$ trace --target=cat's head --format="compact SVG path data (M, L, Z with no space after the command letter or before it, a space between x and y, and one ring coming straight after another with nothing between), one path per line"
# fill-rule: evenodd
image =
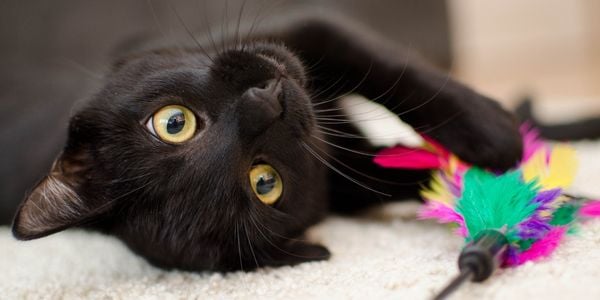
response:
M212 269L218 270L249 269L262 265L289 264L329 256L325 248L293 239L323 216L326 203L325 171L302 144L311 142L315 121L302 64L292 53L280 45L261 43L208 56L198 49L180 49L148 51L120 60L106 78L103 88L73 116L70 122L68 142L49 173L25 198L15 218L13 232L18 239L34 239L74 226L90 226L117 236L132 249L158 266L195 270Z

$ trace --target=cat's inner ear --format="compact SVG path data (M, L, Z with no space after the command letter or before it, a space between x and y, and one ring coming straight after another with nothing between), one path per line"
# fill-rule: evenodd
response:
M78 153L62 154L54 163L49 174L42 179L25 198L18 209L13 225L13 233L16 238L24 240L39 238L78 224L93 216L94 209L81 197L79 190L86 176L90 163L88 154L79 151Z

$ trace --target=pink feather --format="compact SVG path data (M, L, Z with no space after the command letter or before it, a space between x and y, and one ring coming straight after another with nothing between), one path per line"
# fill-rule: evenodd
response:
M591 218L594 217L600 217L600 200L593 200L595 201L591 201L587 202L580 208L579 213L580 216L585 217Z
M520 130L523 140L524 149L523 154L523 162L527 161L541 148L545 147L545 143L541 141L539 131L535 129L529 124L525 122L520 128Z
M560 243L567 230L567 227L556 227L548 232L543 238L533 243L529 249L525 251L518 254L514 257L509 258L506 263L507 265L516 266L520 265L528 261L535 261L548 256L553 253Z
M396 147L385 149L378 153L378 155L374 158L374 162L380 166L387 168L418 169L436 169L440 168L442 164L439 157L435 154L426 150L410 148L402 146L396 146Z
M463 237L467 237L468 233L463 217L459 214L451 207L439 202L428 201L423 208L419 210L418 215L418 219L435 219L442 223L456 223L459 227L456 233Z

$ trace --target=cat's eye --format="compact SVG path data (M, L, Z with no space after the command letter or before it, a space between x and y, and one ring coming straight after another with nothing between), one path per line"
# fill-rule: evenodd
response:
M194 134L196 130L196 117L188 108L178 105L170 105L162 108L155 113L153 115L147 122L146 126L150 132L162 140L169 143L181 143L190 139Z
M274 204L281 196L283 192L283 183L281 178L277 171L271 166L267 164L257 164L252 167L249 174L250 183L253 191L260 201L268 205Z

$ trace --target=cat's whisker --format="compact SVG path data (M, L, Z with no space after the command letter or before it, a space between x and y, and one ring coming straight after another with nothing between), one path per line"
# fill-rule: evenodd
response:
M329 84L328 84L327 88L320 90L315 94L313 94L311 95L311 99L316 99L327 92L340 83L341 80L343 80L346 74L343 74L337 78L333 83ZM325 58L324 57L324 55L323 55L321 59Z
M260 10L261 12L264 8L265 2L262 2L260 7L258 11L255 15L252 22L247 34L244 39L245 41L249 41L255 26L256 26L256 24L260 15ZM242 44L242 47L241 51L243 51L245 50L245 46L249 44L250 43L246 42Z
M327 153L328 152L320 148L316 145L312 144L312 146L319 150L325 155L339 164L356 173L357 174L369 179L383 183L390 184L397 184L397 182L390 181L378 178L357 170L344 163L340 160L336 158L332 155Z
M357 135L341 131L324 126L320 123L315 127L322 129L316 131L324 134L333 136L337 136L345 138L362 138L366 139L373 138L385 138L385 136L375 136L369 137ZM413 128L421 135L426 135L431 132L445 125L453 120L462 114L462 111L458 111L458 112L452 115L441 122L433 126L425 125ZM366 153L343 147L326 141L318 137L313 135L313 137L326 143L334 147L338 148L358 154L364 155L373 156ZM389 134L389 138L401 138L402 136L393 134ZM400 155L377 155L380 156L392 156L396 157ZM334 133L338 133L340 135L335 135Z
M324 52L319 59L315 62L310 64L311 65L306 66L305 69L309 75L313 73L312 72L317 70L318 67L320 67L320 63L324 60L325 56L326 56Z
M317 129L316 132L326 135L350 139L368 140L375 139L386 139L395 140L399 138L401 136L393 134L369 137L355 134L347 133L333 133Z
M314 109L313 111L316 113L329 112L333 111L337 111L344 110L344 108L338 107L339 108L323 109Z
M147 173L145 173L138 176L130 177L129 177L125 179L120 178L111 180L110 183L113 184L117 184L124 183L141 179L148 177L149 177L153 174Z
M352 153L361 155L366 156L373 157L378 156L373 154L351 149L346 147L340 146L331 142L325 140L320 138L317 136L313 135L312 137L325 143L336 148L344 150Z
M200 43L191 31L177 10L172 4L171 2L168 2L171 9L175 15L178 20L178 21L192 40L198 49L213 63L215 63L214 59L210 56L206 50Z
M164 32L163 27L160 23L156 14L156 13L152 0L147 0L146 2L148 5L150 9L153 19L154 22L161 34L165 39L168 39L169 38L167 34Z
M360 120L352 120L321 117L318 116L314 118L318 121L317 127L323 129L336 132L337 130L329 128L322 125L330 125L353 124L363 122L367 122L379 120L384 120L393 116L389 116L380 118L372 118ZM421 134L426 134L445 125L460 115L462 112L461 110L443 121L431 127L426 125L413 128ZM406 111L395 115L397 117L417 109L430 102L432 102L443 89L449 80L449 73L448 73L444 82L435 94L423 103ZM338 131L339 135L323 132L325 134L335 136L353 138L357 138L355 135ZM355 150L341 147L344 149L352 152ZM330 144L336 148L341 146ZM392 108L392 110L400 105L401 103ZM415 93L411 93L407 98L413 95ZM351 136L343 136L346 134ZM356 154L362 154L361 152ZM322 141L327 142L321 139Z
M383 97L392 91L399 83L403 77L407 68L408 64L408 56L400 73L400 74L394 83L385 91L379 95L369 100L375 102ZM337 100L350 95L357 89L358 89L363 82L369 74L373 65L372 61L369 68L368 72L355 87L351 91L344 94L336 97L332 99L320 102L312 105L315 107L323 103L328 103L326 102ZM388 109L393 113L395 113L395 109L405 102L409 98L415 93L413 92L408 96L397 104L391 109ZM344 110L343 106L329 111ZM379 104L383 105L389 101L389 98ZM347 107L353 107L362 103L356 103ZM363 114L368 112L362 112L358 114ZM409 47L410 50L410 44Z
M395 82L385 91L379 95L371 99L370 100L374 102L378 102L378 100L387 95L395 89L402 79L405 73L406 69L408 65L408 57L404 65L402 70ZM385 105L391 98L391 97L384 100L386 101L380 102L381 105ZM401 104L404 100L400 102ZM393 110L390 111L394 112Z
M227 48L226 43L226 39L229 34L228 9L229 4L229 0L224 0L223 3L224 3L223 8L221 23L221 36L220 34L221 39L222 49L224 49L223 53L224 51L225 53Z
M249 214L249 219L258 232L263 238L267 243L279 250L284 251L277 246L276 245L271 239L271 238L264 234L264 232L259 228L259 224L265 228L266 230L266 227L259 222L257 222L254 218L252 214Z
M364 83L370 74L372 70L373 64L372 60L371 62L368 69L365 73L365 74L357 84L348 92L342 95L335 97L336 98L326 100L313 104L314 107L335 101L352 94L353 93Z
M369 137L363 135L350 133L330 128L320 125L316 125L316 127L315 131L318 132L331 135L345 137L352 137L367 138Z
M152 0L147 0L146 2L148 5L150 9L152 15L153 21L158 29L161 35L165 40L169 40L173 45L173 49L181 54L185 54L185 46L182 45L179 40L175 38L170 34L166 33L163 29L164 26L162 26L156 13L156 11L152 2ZM170 4L172 3L167 3Z
M97 80L101 80L104 76L99 73L95 72L81 64L72 59L64 57L60 59L60 60L68 64L84 74L92 78Z
M254 248L250 239L246 225L246 224L244 221L242 224L243 226L247 241L248 241L248 246L250 250L256 265L256 268L260 268L260 265L256 256L253 248Z
M274 1L270 2L271 6L266 6L266 4L270 1L263 1L258 9L252 22L248 32L245 38L246 41L249 41L251 36L257 28L257 27L264 19L275 5L277 1ZM262 13L263 15L262 17L259 21L259 16L260 18ZM245 43L244 46L248 44L249 43ZM242 51L244 51L244 47L243 46Z
M332 85L332 87L337 85L337 88L329 95L337 95L341 93L344 89L346 87L342 84L339 85L335 84L336 85ZM330 102L335 100L337 99L326 99L316 103L310 102L312 103L310 103L314 110L316 108L318 103L325 104L324 101L328 101ZM345 73L343 75L342 73L341 79L345 79L343 77ZM345 94L343 95L344 97L346 96L350 94ZM314 97L311 99L316 99L316 97Z
M365 104L359 102L348 106L329 109L319 110L314 110L317 114L323 116L332 118L336 117L355 116L369 114L379 109L378 107L374 107L367 111L363 111L356 113L341 114L335 115L319 114L323 112L342 111L347 111L349 107L354 107ZM389 93L398 85L402 77L403 72L401 74L391 87L389 88L381 94L374 98L368 100L375 102ZM415 94L413 92L410 94L392 108L387 110L393 113L394 115L398 116L400 115L395 113L395 110L411 97ZM350 95L350 92L333 99L331 100L336 100ZM383 105L389 101L389 97L387 100L379 104ZM379 119L370 118L364 121L378 120ZM374 117L377 118L384 115L384 113L382 113ZM351 122L361 121L359 120L353 120ZM382 119L389 118L387 117Z
M275 236L276 236L283 239L291 241L304 241L304 240L288 237L282 235L278 233L267 227L267 226L256 220L254 220L252 215L249 216L253 219L253 222L255 222L255 226L257 224L261 226L264 229L268 231ZM267 238L267 236L264 237Z
M379 108L375 107L367 111L355 112L350 112L343 114L334 115L320 114L325 112L344 111L348 111L348 108L354 107L365 104L361 102L357 102L359 103L354 103L350 105L346 105L342 107L339 107L330 109L314 110L317 114L329 117L334 116L357 116L362 115L369 114L379 109ZM393 107L389 109L384 108L392 113L397 116L395 110L399 107L406 101L413 96L415 92L414 91L407 96L401 101ZM383 114L379 114L380 117Z
M258 224L262 225L264 229L268 230L273 233L270 229L263 225L259 222L251 217L250 219L251 219L254 225L258 231L268 243L276 249L287 255L300 258L315 258L313 257L309 257L296 254L290 252L285 250L278 246L267 236L258 228L257 224ZM287 238L283 237L286 239L291 241L304 242L306 241L304 240L288 238Z
M347 105L333 109L321 110L313 110L317 113L317 117L338 118L345 119L349 116L356 116L372 114L373 112L383 109L377 105L368 110L363 110L359 112L352 112L348 110L348 108L355 107L361 105L365 106L365 103L360 102L358 103L354 103L350 105ZM375 118L380 117L384 115L390 115L386 113L382 112L377 115L369 117L369 120L375 117ZM331 112L334 111L340 111L344 112L340 114L326 114L323 112ZM384 108L386 111L393 111L390 109Z
M426 134L445 125L460 115L462 112L461 110L453 115L433 126L429 124L413 127L415 131L421 134ZM324 125L334 125L349 124L365 122L373 121L378 120L384 120L388 118L379 118L351 121L350 120L346 121L340 121L320 122L320 118L316 117L315 118L318 124L317 127L323 129L335 131L335 129L330 128Z
M221 24L221 36L220 34L223 51L224 53L230 50L237 50L237 46L235 38L236 33L232 34L230 30L230 26L229 15L229 0L224 0L224 3ZM230 40L234 41L228 43Z
M335 144L320 138L317 136L313 135L312 137L321 141L327 144L336 148L350 152L356 154L371 157L379 156L388 157L400 157L405 156L413 152L419 151L415 149L412 151L406 153L400 154L391 154L387 155L377 154L377 155L365 152L352 149Z
M351 138L372 139L387 138L394 139L398 139L410 136L414 134L413 132L409 131L393 132L383 135L363 135L355 133L351 133L317 124L316 127L317 127L316 131L326 134L334 136L346 137ZM424 134L431 131L431 127L423 125L424 126L414 127L413 130L422 134ZM434 127L439 127L439 124Z
M371 117L373 118L361 119L357 119L341 118L343 117L336 118L322 117L316 116L315 119L319 121L324 121L319 123L321 124L331 125L344 124L354 124L358 123L375 121L382 120L386 120L392 118L396 118L396 116L394 115L390 115L386 113L382 113L375 116Z
M140 190L141 190L154 183L154 182L155 181L151 180L150 181L133 189L102 204L97 207L91 211L89 212L92 216L94 214L103 212L106 208L110 207L116 202Z
M395 111L399 108L407 101L413 97L415 95L416 91L414 89L411 93L404 97L404 99L403 99L394 105L393 107L389 108L389 111L399 118L401 116Z
M215 41L212 28L208 19L206 1L198 0L197 2L198 8L202 13L203 17L202 20L203 24L203 28L205 28L205 31L212 46L216 54L216 56L220 56L219 50ZM200 2L202 2L204 7L200 7Z
M302 140L301 145L318 160L335 172L354 183L368 190L373 192L384 196L391 197L391 195L383 192L381 192L370 187L355 179L341 171L334 166L328 162L311 148L308 144L303 141Z
M387 112L388 111L379 113L376 115L361 119L351 119L347 117L353 116L357 116L372 113L378 108L375 108L370 111L362 113L351 114L343 115L334 115L320 114L322 115L317 114L314 119L321 121L326 121L322 124L331 124L329 125L340 124L355 123L368 122L380 120L386 120L392 118L396 118L398 117Z
M408 109L402 112L397 114L397 116L401 116L416 110L428 104L436 99L437 97L442 91L446 86L450 80L450 73L448 72L447 71L446 76L444 81L440 87L430 98L416 106Z
M259 221L258 223L250 213L249 218L250 216L250 220L256 229L266 242L272 246L276 249L286 254L293 255L282 249L273 242L270 237L267 236L257 225L261 223ZM264 225L260 224L264 227L263 228L267 229Z
M124 198L125 197L126 197L154 183L154 181L153 180L149 180L148 182L137 187L111 200L111 202L114 202Z
M235 35L234 37L235 41L235 49L241 49L241 45L242 43L240 33L240 27L243 14L245 6L247 2L247 0L243 0L239 10L237 19Z
M383 97L395 89L402 79L407 69L410 57L410 55L407 55L402 70L398 76L395 82L385 91L379 95L369 100L376 102ZM399 116L394 110L399 107L406 101L414 95L414 90L413 92L400 101L393 107L389 110L393 113ZM411 42L407 46L407 52L411 52L412 46ZM387 98L387 99L379 104L384 105L392 98Z
M244 272L243 262L241 246L240 238L239 233L239 222L240 221L236 220L235 225L235 233L237 241L238 252L240 267L241 271Z
M269 238L264 235L264 234L257 225L256 221L254 219L253 214L248 214L250 223L254 226L254 228L260 235L264 237L265 241L270 244L273 245ZM267 253L265 248L263 247L261 242L261 247L257 247L256 250L260 252L258 252L259 256L264 257L266 252L267 257L268 255L269 257L269 253ZM265 285L266 283L265 278L261 276L261 280ZM257 269L259 266L258 261L257 263ZM257 261L256 256L255 257L255 261Z

